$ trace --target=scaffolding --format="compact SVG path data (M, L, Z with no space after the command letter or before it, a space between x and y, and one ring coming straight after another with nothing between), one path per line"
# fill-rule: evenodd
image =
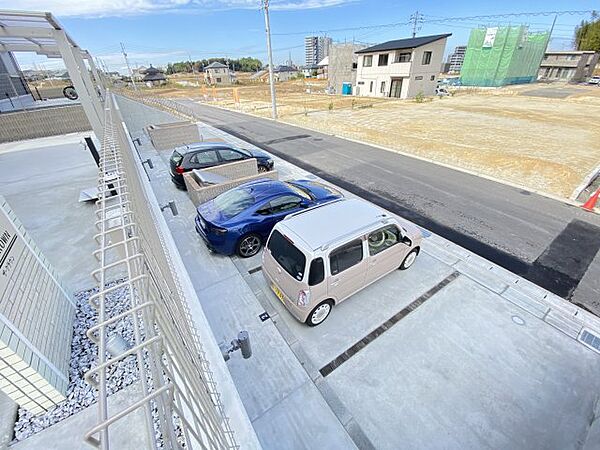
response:
M530 83L536 80L540 64L543 58L550 36L549 32L530 33L528 27L523 26L507 27L479 28L472 30L470 36L461 72L460 78L462 85L471 86L484 86L495 87L516 84Z

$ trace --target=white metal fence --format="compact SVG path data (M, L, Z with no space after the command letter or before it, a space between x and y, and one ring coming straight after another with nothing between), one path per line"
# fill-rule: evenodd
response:
M155 448L194 448L209 449L238 448L206 357L189 313L188 302L198 300L182 288L173 260L173 250L166 242L159 221L164 220L137 158L113 96L108 93L105 108L105 130L102 142L98 187L100 195L97 204L96 240L99 245L95 255L100 267L93 273L100 290L89 299L98 312L98 323L88 331L88 336L98 344L98 363L86 375L86 379L99 390L98 411L99 423L86 434L86 441L98 448L109 449L109 426L141 408L145 411L146 431ZM114 414L109 414L107 394L109 367L125 358L135 358L140 398L128 407ZM128 310L113 317L108 315L107 294L123 287L128 290ZM134 341L122 344L117 352L114 348L116 325L125 319L133 324Z

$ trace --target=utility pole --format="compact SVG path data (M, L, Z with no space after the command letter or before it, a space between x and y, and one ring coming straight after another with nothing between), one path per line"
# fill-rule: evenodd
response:
M277 116L276 95L274 81L273 61L272 54L271 42L270 25L268 9L269 5L269 0L261 0L262 2L265 20L267 43L268 60L269 70L269 75L270 87L272 106L272 118L276 120L278 118Z
M135 91L139 90L138 89L134 79L133 78L133 74L128 60L126 51L125 50L124 44L122 42L120 43L122 50L122 51L127 68Z
M408 21L412 23L412 37L415 38L416 36L416 32L421 29L421 25L423 22L423 15L421 14L417 11L415 11L415 13L410 16L410 20Z

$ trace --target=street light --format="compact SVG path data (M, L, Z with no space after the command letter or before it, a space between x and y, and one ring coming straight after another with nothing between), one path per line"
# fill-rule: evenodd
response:
M271 42L270 25L268 9L269 5L269 0L261 0L262 8L264 12L266 30L269 74L270 89L272 105L272 115L273 119L277 119L277 114L276 95L274 81L273 61L272 54Z

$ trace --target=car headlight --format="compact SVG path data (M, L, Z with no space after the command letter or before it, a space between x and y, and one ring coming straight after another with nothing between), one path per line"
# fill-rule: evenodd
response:
M214 233L221 236L226 234L228 230L226 229L215 227L213 229Z

